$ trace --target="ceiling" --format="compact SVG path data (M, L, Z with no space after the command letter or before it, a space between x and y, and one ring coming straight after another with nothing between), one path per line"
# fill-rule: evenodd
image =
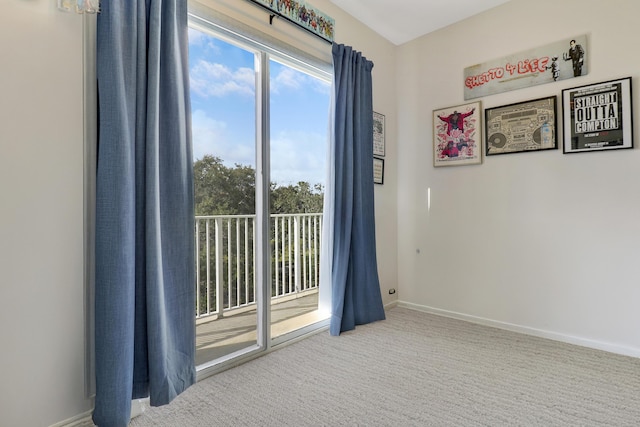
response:
M334 4L360 21L389 41L396 45L405 43L426 34L507 2L508 0L329 0Z

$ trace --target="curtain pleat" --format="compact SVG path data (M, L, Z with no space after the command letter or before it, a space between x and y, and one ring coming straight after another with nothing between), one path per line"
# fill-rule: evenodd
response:
M185 0L110 0L104 3L97 19L97 65L99 108L99 126L96 195L95 349L96 353L96 394L93 421L98 426L126 426L129 422L132 399L150 396L151 406L166 404L195 382L195 302L194 213L188 63L187 12Z
M332 48L334 69L332 123L332 143L335 163L333 188L334 204L334 221L332 271L332 313L330 323L330 333L335 336L358 325L384 319L385 315L380 290L376 253L373 175L373 149L372 62L350 47L334 43Z

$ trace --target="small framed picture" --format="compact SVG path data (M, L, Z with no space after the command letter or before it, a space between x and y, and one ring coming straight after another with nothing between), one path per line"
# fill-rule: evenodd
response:
M467 104L433 110L433 151L434 167L477 164L482 163L482 137L480 116L481 112L481 101Z
M384 159L374 157L373 160L373 172L374 184L383 184L384 178Z
M373 112L373 152L374 156L385 157L385 116L377 112Z
M554 149L558 148L557 141L556 96L547 97L491 108L485 109L486 150L486 156L494 155Z
M602 151L616 149L633 148L633 129L632 116L631 77L619 79L562 90L563 126L563 150L564 154L571 153L594 151Z

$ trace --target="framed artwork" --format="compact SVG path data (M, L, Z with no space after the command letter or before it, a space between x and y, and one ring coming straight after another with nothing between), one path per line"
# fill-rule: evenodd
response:
M631 77L619 79L562 90L563 126L563 153L568 153L633 148L633 129L632 116Z
M480 116L481 112L481 101L455 106L433 110L433 151L434 167L477 164L482 163L482 137Z
M377 112L373 112L373 152L374 156L378 156L385 157L385 116Z
M523 102L516 103L498 107L485 109L486 149L486 156L494 155L555 149L559 148L557 142L556 95Z
M384 176L384 159L376 158L374 156L373 161L373 172L374 184L383 184Z
M248 0L270 11L269 23L272 24L274 16L281 17L290 22L330 42L333 41L334 35L335 20L331 17L309 4L304 0ZM300 11L306 11L302 14Z

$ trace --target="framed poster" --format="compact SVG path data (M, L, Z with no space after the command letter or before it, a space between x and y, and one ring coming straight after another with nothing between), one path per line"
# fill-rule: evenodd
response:
M384 159L376 158L374 156L373 161L373 172L374 184L383 184L384 178Z
M434 167L477 164L482 163L482 137L480 116L481 112L481 101L468 104L438 109L433 111L433 151Z
M485 109L486 149L486 156L493 155L554 149L558 147L557 143L556 96L552 96L493 108Z
M563 153L571 153L629 148L633 148L632 104L631 91L631 77L614 80L562 90L563 124Z
M330 42L333 41L334 35L335 20L331 17L306 2L306 0L248 0L270 11L269 23L271 24L274 17L278 16Z
M373 112L373 155L378 156L385 157L385 116L377 112Z

